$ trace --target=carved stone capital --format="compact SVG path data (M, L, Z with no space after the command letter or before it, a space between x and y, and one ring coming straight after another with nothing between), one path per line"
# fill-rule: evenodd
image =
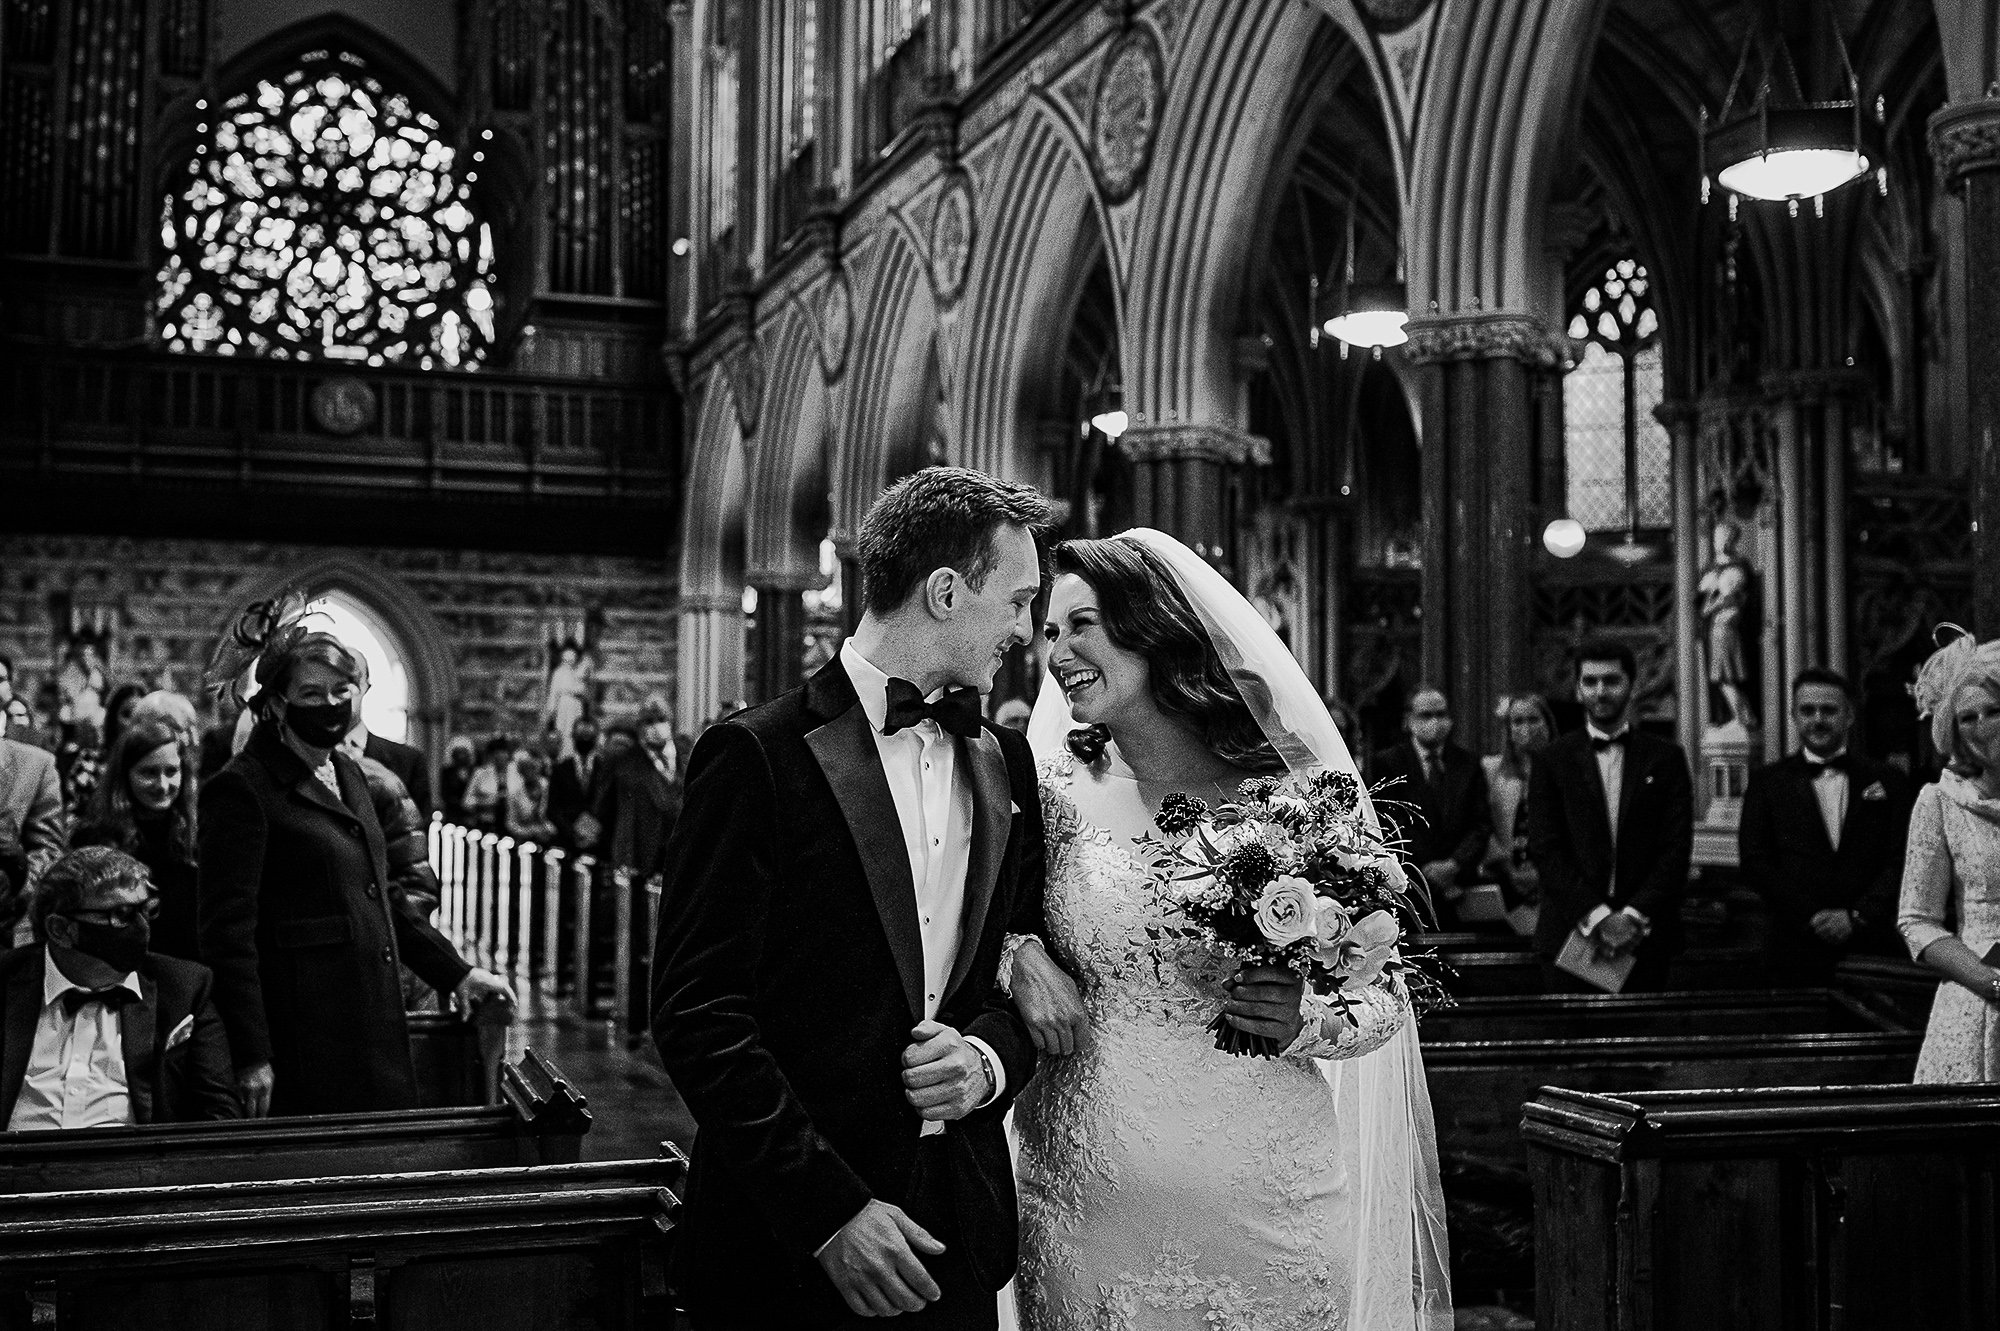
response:
M1547 369L1562 364L1568 353L1568 340L1530 315L1504 312L1474 312L1461 314L1416 316L1409 320L1405 354L1412 363L1508 358Z
M826 579L816 568L809 570L752 567L745 571L744 584L756 587L763 591L799 593L808 590L817 590L825 585Z
M1941 183L1948 189L1957 189L1965 176L1973 172L2000 169L2000 98L1991 97L1949 104L1933 114L1928 123L1930 149Z
M1175 425L1133 426L1120 436L1116 445L1135 463L1178 461L1205 461L1227 466L1238 466L1246 464L1269 465L1272 456L1269 440L1234 428L1212 425Z
M1861 395L1867 391L1868 384L1865 376L1853 370L1832 368L1807 368L1767 372L1760 378L1760 386L1767 397L1780 401L1811 404L1834 398Z

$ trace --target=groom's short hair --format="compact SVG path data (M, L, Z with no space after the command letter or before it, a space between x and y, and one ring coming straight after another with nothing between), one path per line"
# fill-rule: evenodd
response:
M993 536L1002 526L1023 526L1039 540L1053 516L1049 503L1035 488L961 467L927 467L895 483L870 507L861 524L858 545L865 609L878 615L893 612L939 567L952 567L976 590L982 590L996 563Z

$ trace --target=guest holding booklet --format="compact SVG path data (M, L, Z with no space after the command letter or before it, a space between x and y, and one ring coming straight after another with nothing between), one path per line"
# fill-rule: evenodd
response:
M1529 789L1529 852L1540 873L1542 900L1535 938L1547 988L1553 992L1661 990L1680 940L1679 914L1692 854L1692 791L1687 762L1679 745L1639 732L1631 723L1637 661L1628 645L1607 639L1584 642L1575 654L1578 698L1587 715L1587 729L1558 738L1533 765Z

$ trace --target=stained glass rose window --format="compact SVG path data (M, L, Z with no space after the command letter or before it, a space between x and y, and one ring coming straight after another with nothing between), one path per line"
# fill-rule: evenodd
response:
M350 52L309 52L294 69L209 109L185 188L165 202L161 234L166 255L158 302L161 341L171 350L439 367L469 367L480 362L494 338L493 245L489 229L475 217L468 188L477 171L463 172L436 119L384 86Z

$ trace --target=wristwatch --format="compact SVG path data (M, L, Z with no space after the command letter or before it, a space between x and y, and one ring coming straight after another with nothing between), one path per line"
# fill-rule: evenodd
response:
M979 1058L980 1064L987 1081L987 1093L981 1097L979 1104L983 1105L994 1098L998 1089L998 1083L992 1063L985 1050L978 1045L967 1041L968 1045Z

